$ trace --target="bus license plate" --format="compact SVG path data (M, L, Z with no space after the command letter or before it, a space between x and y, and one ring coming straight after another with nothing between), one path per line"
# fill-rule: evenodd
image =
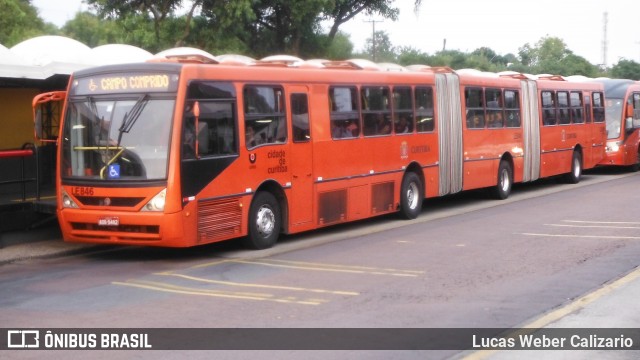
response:
M98 220L98 226L119 226L119 218L117 217L103 217Z

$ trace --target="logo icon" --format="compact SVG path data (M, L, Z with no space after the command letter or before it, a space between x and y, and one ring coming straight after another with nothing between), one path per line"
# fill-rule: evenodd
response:
M8 348L39 348L39 330L9 330L7 340Z
M118 164L113 164L108 166L108 177L113 179L115 178L119 178L120 176L120 165Z
M400 146L400 158L403 159L407 159L409 156L408 145L406 141L403 141Z

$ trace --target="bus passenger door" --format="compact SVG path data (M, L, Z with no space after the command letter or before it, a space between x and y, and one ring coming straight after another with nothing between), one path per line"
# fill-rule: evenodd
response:
M290 97L290 116L292 127L291 164L290 162L292 176L291 187L290 207L289 211L291 230L292 232L301 231L306 229L312 227L312 218L315 205L315 199L313 189L313 149L310 130L310 117L308 93L308 89L303 86L295 86L291 88Z

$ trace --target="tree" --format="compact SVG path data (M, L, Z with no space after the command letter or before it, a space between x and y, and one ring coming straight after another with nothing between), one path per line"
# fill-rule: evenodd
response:
M0 36L0 44L10 47L26 39L40 35L55 30L51 26L45 25L44 21L38 16L37 9L31 4L30 0L0 0Z
M350 40L348 35L339 31L331 42L327 35L326 40L328 44L325 50L324 54L318 54L313 57L319 58L326 58L332 60L339 60L348 59L353 57L353 53L354 45Z
M396 57L395 48L390 41L389 36L385 31L376 31L371 38L366 39L365 51L364 55L375 62L396 62Z
M128 18L131 22L132 16L141 16L145 21L152 20L153 26L153 30L157 44L161 44L161 30L167 18L172 16L183 4L182 0L115 0L87 0L88 4L97 10L98 14L101 18L122 20ZM183 39L187 37L190 30L190 21L196 9L202 5L202 0L192 0L186 19L187 23L184 30L175 42L180 43Z
M328 35L332 41L337 33L340 26L352 19L358 14L363 13L370 15L376 14L394 21L397 20L399 9L390 7L394 0L335 0L335 5L332 7L327 7L324 18L333 22Z
M404 66L413 65L426 65L429 61L429 55L416 49L412 47L402 47L398 49L397 63Z
M632 60L620 59L618 63L611 67L609 71L610 76L614 78L630 79L635 80L640 80L640 64Z
M584 58L576 55L572 52L560 38L547 36L540 39L537 44L533 47L527 43L519 49L519 53L522 64L528 66L531 73L538 74L555 74L567 76L574 75L583 75L589 77L597 76L598 72L597 67L591 64Z
M117 26L114 21L102 21L94 14L87 12L78 12L73 19L67 21L61 30L64 35L79 41L92 48L101 45L120 42L121 38L122 28Z

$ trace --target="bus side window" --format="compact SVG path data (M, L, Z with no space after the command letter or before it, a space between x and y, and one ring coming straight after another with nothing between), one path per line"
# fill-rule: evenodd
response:
M559 117L559 123L563 125L570 124L571 120L569 102L569 97L568 92L563 91L559 91L557 94L557 105L558 109L557 109Z
M411 88L409 87L394 87L393 92L393 126L396 134L408 133L412 133L414 128L413 100Z
M359 137L360 121L360 117L358 99L358 92L356 87L349 86L347 87L330 87L329 92L330 120L331 135L333 139L354 138Z
M390 135L391 131L391 115L389 93L389 87L369 87L361 87L361 94L362 100L361 104L364 124L363 130L364 136Z
M280 86L246 85L243 91L244 102L245 136L247 149L264 144L283 143L287 140L287 131L283 90Z
M640 120L640 93L634 93L633 96L633 106L634 110L633 111L633 115L634 121Z
M310 127L309 120L308 99L306 94L302 93L291 94L291 109L292 117L293 139L294 142L308 142L310 139Z
M188 86L187 102L185 106L183 137L183 158L190 159L195 158L196 138L198 145L198 157L224 156L237 153L236 128L236 110L235 89L231 83L217 82L195 81ZM200 113L198 121L198 129L195 129L195 119L192 107L196 99L199 105Z
M552 125L556 125L557 120L556 118L555 97L553 92L549 91L543 91L541 95L543 112L543 124L547 126Z
M583 115L583 107L582 94L578 92L570 92L570 98L571 116L573 123L579 124L580 123L584 123L585 119Z
M415 87L415 116L416 130L419 132L431 132L435 130L433 89L430 87Z
M503 104L502 95L502 91L499 89L491 89L487 88L485 91L485 98L487 121L487 126L490 128L500 128L504 127Z
M479 88L465 88L465 96L467 128L475 129L484 128L485 126L485 118L483 98L483 89Z
M505 106L506 126L512 128L517 128L521 126L520 110L519 97L519 92L515 90L505 90L504 94L505 100Z
M592 102L593 116L594 122L600 123L605 121L605 110L603 94L599 92L594 92L592 95Z

